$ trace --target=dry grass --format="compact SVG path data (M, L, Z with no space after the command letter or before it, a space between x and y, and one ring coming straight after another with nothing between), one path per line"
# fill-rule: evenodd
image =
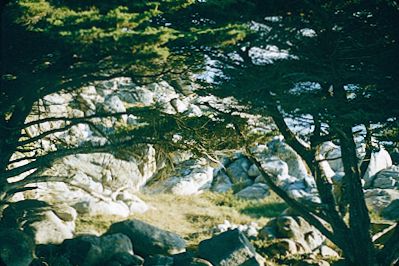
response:
M237 199L235 196L229 193L225 194L217 194L208 192L199 195L185 196L179 196L168 194L147 195L143 194L137 195L152 207L150 210L142 214L137 214L131 217L137 219L147 222L157 227L177 233L188 241L188 246L195 246L202 240L210 237L215 226L222 223L226 220L236 224L244 224L252 222L256 222L262 227L270 218L279 214L286 206L277 197L273 195L261 200L250 201ZM110 225L119 220L113 217L83 217L78 218L77 225L77 233L97 232L99 234L105 232Z

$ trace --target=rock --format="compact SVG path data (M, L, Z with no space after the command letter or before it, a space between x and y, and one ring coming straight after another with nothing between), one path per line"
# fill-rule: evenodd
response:
M330 141L323 143L320 148L320 153L324 159L328 159L328 163L331 168L335 173L344 171L343 165L341 157L341 148Z
M30 264L33 260L34 256L35 246L33 241L28 235L17 229L11 228L0 227L0 262L2 261L5 265L10 266L26 266Z
M114 201L102 201L94 199L90 199L92 200L87 200L77 203L73 206L79 214L84 214L90 216L96 216L100 215L107 216L114 216L123 218L127 218L130 214L130 210L128 206L124 202L120 201L112 202Z
M294 241L290 239L280 239L276 240L270 245L267 248L268 253L273 256L279 255L281 256L285 256L294 254L303 253L300 246Z
M289 169L287 163L283 161L276 157L271 157L261 161L262 168L275 176L288 176L289 174Z
M52 210L58 217L64 221L68 222L75 221L77 217L77 211L73 208L64 204L60 204L62 205L53 206Z
M245 234L245 236L249 238L253 238L258 236L258 231L260 228L257 223L253 222L252 222L248 224L233 224L231 223L227 220L225 220L223 224L219 224L214 228L213 232L216 233L227 232L225 231L237 229L241 232Z
M177 261L175 260L174 264L172 265L177 266L213 266L211 263L203 259L199 258L187 258Z
M399 221L399 199L395 199L397 200L392 201L388 206L383 209L381 213L382 215L385 219Z
M138 197L127 190L123 190L125 191L119 192L117 194L112 196L113 199L117 201L121 201L123 202L129 207L130 213L142 213L146 212L149 208L149 206L142 200Z
M252 164L248 170L248 176L252 177L256 177L260 175L261 175L261 174L258 168L254 163L253 166Z
M277 138L276 138L267 144L270 154L277 157L288 165L288 170L289 170L288 174L297 178L301 179L308 175L308 172L306 167L300 156L288 145L284 142Z
M38 244L47 244L49 243L58 244L62 242L66 239L71 239L74 235L75 224L74 221L66 222L62 221L53 211L46 211L40 214L40 220L31 222L24 226L28 232L32 235L35 243Z
M226 168L226 172L233 184L243 184L243 183L247 184L248 182L251 183L252 181L249 177L247 173L247 171L249 168L249 161L245 158L241 158L236 160L232 163Z
M174 265L174 261L173 257L162 255L150 255L145 259L144 266L153 266L157 265L168 266L172 266Z
M111 95L113 96L109 96L105 97L104 106L104 111L112 113L126 112L126 109L123 102L121 100L117 95Z
M365 193L365 197L367 205L374 209L378 214L394 200L399 198L399 192L398 190L390 189L368 189L363 193Z
M156 102L161 103L168 103L172 101L174 99L179 97L179 96L175 91L172 86L171 86L166 82L160 82L158 83L153 83L148 85L147 88L154 93L154 98Z
M224 171L219 171L215 178L214 178L211 190L215 192L222 193L224 193L228 191L232 188L233 185L231 181L230 180L229 176L226 175Z
M213 179L213 172L214 170L205 159L201 158L196 160L192 159L186 160L182 162L177 162L178 165L175 168L174 172L171 177L165 180L162 180L152 185L147 189L153 193L172 193L178 195L189 195L202 193L204 190L208 190L211 186Z
M237 229L234 229L217 235L210 239L205 240L200 242L198 249L199 258L200 257L210 262L214 265L227 266L252 265L263 265L264 262L258 261L257 255L255 249L245 236L244 234Z
M149 145L144 145L134 152L140 155L141 160L139 161L126 153L124 158L115 157L115 155L105 153L87 154L82 154L70 156L63 159L62 166L66 173L60 173L63 174L67 174L79 172L89 177L94 181L109 186L112 190L116 190L122 187L128 187L136 191L140 189L157 170L155 149ZM87 186L86 177L83 181L76 180L86 186ZM96 192L102 192L93 187ZM54 167L62 167L60 165Z
M213 168L209 166L205 160L189 160L180 164L179 167L174 176L164 181L159 182L152 186L150 190L154 193L165 193L163 192L172 193L178 195L189 195L198 194L210 188L213 180Z
M365 188L369 188L371 187L376 174L380 171L384 169L388 168L392 166L392 161L389 154L385 149L381 149L380 151L372 153L368 167L365 173L363 178L365 181Z
M172 99L171 103L173 107L176 111L176 112L181 113L186 112L189 108L189 102L187 100L183 100L176 98L174 99Z
M187 111L189 117L200 117L204 114L203 113L200 107L196 105L192 104L191 105L190 103L189 108Z
M200 258L196 258L194 254L188 252L184 252L184 253L177 254L173 256L174 260L174 262L173 266L211 266L213 265L209 262L205 260Z
M373 182L371 186L375 188L399 188L399 166L393 165L390 167L382 170L375 175Z
M319 250L321 256L324 257L331 257L338 258L340 257L338 253L336 251L329 247L325 245L322 245Z
M139 266L143 265L144 261L144 259L136 255L133 255L127 252L119 252L121 253L116 253L110 258L108 262L105 263L106 266Z
M247 199L261 199L269 195L270 193L269 189L267 185L260 183L256 183L258 184L254 184L251 186L247 187L235 194L237 197Z
M396 181L393 177L388 176L390 177L378 178L376 178L373 183L373 187L376 188L386 189L395 188L397 183L397 179Z
M187 175L183 177L176 177L172 182L172 178L170 183L173 183L173 186L169 188L170 192L177 195L190 195L197 194L201 192L210 188L213 178L213 170L210 166L200 171L194 171ZM168 188L168 183L164 185Z
M257 183L262 183L267 184L266 179L261 175L260 175L256 177L254 181L255 185Z
M127 202L127 204L129 207L130 214L139 213L144 213L149 210L149 206L142 200L137 197L135 197L137 198L131 201Z
M134 220L128 220L112 224L107 233L107 234L120 233L127 235L133 243L135 254L145 257L151 255L159 254L164 255L171 255L179 253L185 251L186 245L185 241L181 237L174 233L160 229L156 227L138 220L132 219Z
M154 98L154 93L150 90L147 88L143 87L139 87L135 86L134 90L130 90L120 91L118 95L122 101L132 104L143 106L150 106L155 103Z
M291 266L330 266L330 263L326 262L328 261L323 260L307 259L303 259L305 260L301 260L296 262Z
M133 255L133 248L130 239L125 235L116 233L99 237L91 235L87 235L79 236L73 239L65 240L60 246L58 251L65 256L68 257L70 262L74 265L83 265L87 266L96 265L108 261L117 254L122 253L127 253Z
M399 165L399 149L397 148L396 148L390 153L393 164L398 165Z
M275 243L272 250L275 252L281 251L280 255L303 253L310 253L321 246L324 242L325 238L319 231L309 224L300 216L279 216L269 221L265 227L260 230L259 236L264 239L270 240L275 239L279 239ZM279 241L281 240L288 240L286 241ZM272 254L278 254L277 252Z

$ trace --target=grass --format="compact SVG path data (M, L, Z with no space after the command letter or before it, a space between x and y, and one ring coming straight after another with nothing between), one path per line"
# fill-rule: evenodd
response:
M272 217L274 217L287 207L274 194L262 200L244 200L236 198L232 193L219 194L208 192L199 195L185 196L180 196L169 194L148 195L144 194L137 195L152 207L146 213L133 215L129 218L134 218L151 224L160 228L177 233L184 238L188 242L188 246L192 248L202 240L212 236L212 228L222 223L226 220L235 224L246 224L252 222L257 222L259 226L263 226ZM100 216L94 217L80 216L76 222L76 233L93 233L100 234L104 233L111 224L122 219L111 217L106 217Z

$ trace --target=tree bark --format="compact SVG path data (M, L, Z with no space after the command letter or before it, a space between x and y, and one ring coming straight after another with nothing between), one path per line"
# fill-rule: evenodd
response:
M368 210L366 205L362 187L360 171L358 165L358 160L356 152L356 147L352 133L352 127L345 125L340 125L339 136L343 163L345 175L343 181L343 185L346 187L344 192L349 204L349 216L350 236L352 240L353 250L354 257L352 261L353 265L366 266L376 265L375 249L372 241L371 232L371 224Z

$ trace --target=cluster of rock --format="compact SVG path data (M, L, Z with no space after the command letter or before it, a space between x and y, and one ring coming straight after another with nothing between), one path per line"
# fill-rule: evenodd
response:
M143 188L149 193L171 193L181 195L197 194L207 190L223 193L231 189L237 197L248 199L259 199L269 195L269 189L258 168L240 152L220 159L220 165L215 166L203 158L196 159L188 156L173 155L175 173L148 188L145 185L153 178L164 165L153 146L149 145L140 145L133 150L117 154L102 153L74 155L68 156L57 162L46 174L59 177L63 176L67 177L65 182L40 183L32 198L53 202L62 202L74 207L80 213L91 215L114 215L126 218L136 212L145 212L149 207L134 194ZM200 104L205 100L212 103L215 99L204 99L195 94L191 88L186 88L184 95L165 82L140 86L135 85L128 78L118 78L80 89L74 96L70 93L57 93L46 96L41 105L39 115L33 113L29 120L41 119L44 114L55 117L82 118L98 113L123 113L130 107L144 107L155 106L162 112L170 114L183 114L189 116L201 116L209 111L206 106ZM279 137L264 145L260 144L253 148L253 152L261 164L263 169L273 174L275 183L285 190L294 198L314 203L319 203L315 182L299 155ZM103 117L91 119L91 124L77 124L63 132L57 132L40 141L40 146L48 151L57 149L54 139L62 139L70 146L78 146L84 143L103 144L108 141L103 134L113 132L118 123L129 125L139 125L139 120L133 115L122 115L115 117ZM371 195L374 201L377 194L386 194L386 190L394 190L391 195L399 189L399 167L393 165L388 153L383 150L373 153L365 178L366 195ZM322 162L325 173L333 182L338 183L342 180L343 172L340 149L331 142L326 142L321 149L321 156L328 160ZM64 126L61 121L43 123L38 126L28 127L27 134L32 136ZM387 208L386 196L381 196L377 204ZM388 203L397 198L393 197Z
M185 240L174 233L163 230L138 220L126 220L111 225L107 232L100 236L90 235L81 235L72 239L68 239L57 245L51 244L35 246L29 237L21 231L15 229L11 230L13 234L9 235L4 229L0 229L0 236L10 241L0 243L0 257L6 265L39 265L45 262L54 265L70 265L93 266L105 265L109 266L154 265L195 266L227 265L231 266L246 265L264 265L264 261L256 252L252 245L238 229L228 231L201 242L198 247L197 252L187 252Z
M187 252L185 239L172 232L163 230L138 220L126 220L112 224L105 233L100 236L85 234L57 243L35 245L29 235L19 230L0 227L0 235L2 240L0 244L0 258L7 265L42 265L47 262L51 265L116 266L148 265L179 266L209 266L214 265L237 266L241 265L260 266L265 265L265 259L259 254L250 240L266 240L269 245L262 247L262 254L270 256L280 255L281 256L297 254L316 254L323 257L338 257L337 253L325 244L325 239L320 232L298 216L283 215L269 221L265 227L261 228L254 224L245 226L233 225L227 222L217 227L219 231L212 238L201 241L198 246ZM250 233L251 229L257 233Z
M37 104L37 109L28 118L27 122L57 117L62 119L55 121L51 120L40 124L31 126L26 129L26 134L33 138L46 132L52 132L33 144L45 152L56 151L59 147L60 141L70 147L86 145L92 145L96 146L108 143L106 136L115 132L117 125L140 126L140 120L133 115L100 116L104 114L123 113L133 106L137 108L155 106L162 112L170 114L180 113L189 116L199 116L203 114L199 104L199 99L187 88L188 92L184 95L176 92L174 88L165 82L156 83L145 86L137 86L127 78L119 78L86 87L74 92L61 92L48 95ZM55 179L65 178L60 182L44 182L36 184L39 188L32 192L18 195L14 199L32 198L52 202L62 202L74 207L80 213L84 213L88 215L109 215L127 217L137 212L145 212L149 207L134 194L144 186L157 172L162 166L162 161L158 160L159 156L152 145L138 145L123 152L105 153L80 154L67 156L55 162L51 169L47 169L42 174L56 177ZM72 121L95 115L100 113L99 117L89 119L90 123L79 123L67 125L64 118ZM10 167L17 167L27 162L21 161ZM20 154L16 153L12 159L19 159ZM19 180L24 176L15 178Z
M183 195L196 194L206 190L222 193L233 190L236 196L245 199L260 199L268 196L270 192L265 180L262 175L257 166L250 161L246 156L238 152L230 157L222 158L219 166L211 167L209 163L203 159L197 160L190 159L179 165L178 171L170 178L162 181L155 185L155 189L148 189L152 192L170 192L176 194ZM304 163L298 154L283 141L279 137L264 145L259 145L254 148L253 153L260 162L263 169L273 174L275 178L274 182L287 191L293 198L314 202L319 202L319 200L314 180L309 174Z
M325 237L315 228L308 223L300 216L290 216L282 214L284 215L271 219L259 232L259 238L265 240L271 241L271 244L267 247L267 251L271 256L276 255L310 254L320 255L323 257L339 257L339 254L325 244Z
M303 254L312 255L320 255L323 257L334 257L338 258L339 254L331 248L325 244L326 239L317 229L312 226L301 217L295 214L291 209L288 209L279 216L270 220L264 227L259 227L259 224L253 222L248 224L241 225L233 224L226 220L223 224L218 224L214 230L215 233L226 232L230 230L237 230L241 232L249 239L255 241L263 241L262 253L266 253L269 257L282 256Z

